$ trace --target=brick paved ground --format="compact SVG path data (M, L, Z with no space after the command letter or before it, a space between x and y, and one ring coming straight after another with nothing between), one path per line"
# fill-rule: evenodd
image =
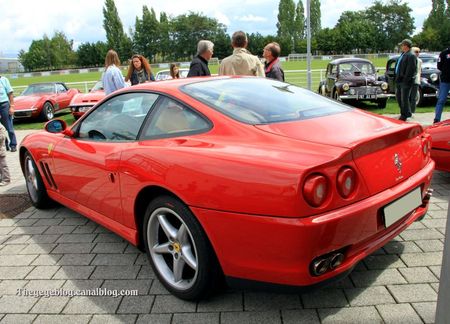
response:
M432 323L434 320L450 189L450 173L435 172L432 185L435 190L427 216L420 222L415 223L399 236L378 251L361 262L349 277L329 287L306 294L274 294L258 292L244 292L229 290L215 296L209 300L196 303L181 301L169 294L159 283L149 266L145 255L119 237L76 213L62 207L44 211L31 208L12 219L0 219L0 323L60 323L66 320L75 323L309 323ZM20 288L35 291L60 288L66 291L101 288L112 289L137 289L140 296L102 297L44 297L20 296L16 293ZM18 163L13 160L15 183L3 193L23 192L24 188L19 176Z

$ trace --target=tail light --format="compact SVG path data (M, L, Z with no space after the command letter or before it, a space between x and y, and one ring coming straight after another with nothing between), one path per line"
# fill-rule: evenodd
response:
M357 179L356 178L356 172L352 169L349 167L345 167L341 168L337 175L337 189L342 198L346 198L350 197L355 190L356 186Z
M326 177L320 174L313 174L308 176L304 184L303 190L303 194L305 199L310 205L314 207L318 207L322 205L326 200L328 196L329 191L329 187L328 182Z
M428 155L430 153L431 147L431 142L429 137L424 137L422 141L422 150L424 155Z

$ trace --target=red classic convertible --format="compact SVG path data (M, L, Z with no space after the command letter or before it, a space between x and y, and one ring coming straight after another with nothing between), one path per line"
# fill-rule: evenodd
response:
M430 136L418 125L382 117L352 108L293 85L263 78L239 77L211 77L202 79L192 78L142 84L114 92L86 113L69 129L61 119L48 122L45 131L27 136L20 147L20 159L30 198L36 207L43 208L55 200L115 232L147 252L154 271L164 286L181 299L197 299L208 295L224 275L230 285L264 285L271 288L310 286L327 282L348 274L358 262L391 240L426 213L431 193L430 186L434 163L430 156Z
M76 119L80 118L83 114L91 108L99 101L105 97L102 81L98 81L92 89L87 93L80 93L75 95L72 99L69 105L73 116Z
M436 165L436 169L444 171L450 172L450 119L433 125L427 128L426 132L430 134L432 139L431 157L435 161Z
M21 95L15 98L15 107L14 118L38 118L45 121L51 120L54 116L54 112L67 108L73 96L80 92L78 89L69 89L64 83L58 82L51 82L47 83L38 83L29 85L22 93Z

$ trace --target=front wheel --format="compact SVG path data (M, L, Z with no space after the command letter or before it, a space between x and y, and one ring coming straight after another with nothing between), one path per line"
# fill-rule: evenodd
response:
M38 208L48 208L52 206L52 201L49 197L46 189L38 169L30 153L26 152L24 156L24 162L23 160L24 169L23 167L26 184L27 190L31 201L34 206Z
M152 201L148 207L145 215L143 233L145 246L152 268L163 285L173 294L179 298L187 300L197 300L205 297L212 293L218 281L220 271L217 260L210 243L200 224L190 210L180 201L170 196L161 196Z
M53 105L49 102L45 102L45 103L42 109L40 117L42 121L48 121L54 118L54 109Z
M387 102L387 98L383 99L379 99L377 102L377 104L378 108L382 109L386 108Z

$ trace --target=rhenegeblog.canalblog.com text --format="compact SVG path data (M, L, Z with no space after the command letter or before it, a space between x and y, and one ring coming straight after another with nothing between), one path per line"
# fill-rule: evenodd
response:
M83 296L94 296L115 297L115 298L123 296L138 296L138 290L121 290L101 288L90 289L76 290L67 290L60 288L55 289L37 290L32 290L24 288L18 288L16 293L18 296L33 297L43 297L47 298L52 297L60 297L62 296L66 297Z

